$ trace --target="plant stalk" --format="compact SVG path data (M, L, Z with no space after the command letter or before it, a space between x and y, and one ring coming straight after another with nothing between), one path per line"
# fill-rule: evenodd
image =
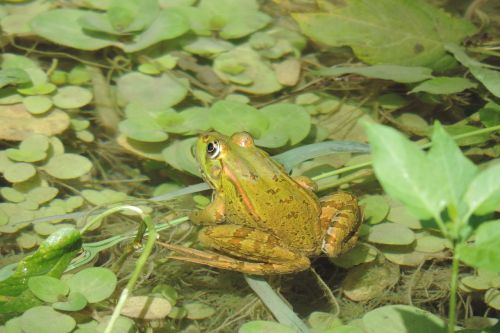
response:
M448 333L454 333L457 319L457 315L456 311L457 307L457 294L458 284L459 262L459 256L457 252L457 247L454 243L453 250L453 254L452 269L450 291L449 311L448 328Z

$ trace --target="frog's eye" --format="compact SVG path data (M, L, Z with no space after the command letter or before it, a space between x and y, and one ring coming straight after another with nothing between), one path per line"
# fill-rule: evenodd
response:
M214 142L209 142L207 146L207 150L208 156L212 159L214 159L218 157L220 153L220 145L218 141L212 141Z

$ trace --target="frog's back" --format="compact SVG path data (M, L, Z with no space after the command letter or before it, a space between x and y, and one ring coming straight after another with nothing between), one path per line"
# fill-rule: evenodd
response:
M290 246L312 254L316 250L321 239L321 233L319 221L320 207L317 197L309 190L304 188L296 182L284 171L282 167L268 157L253 161L251 168L245 168L250 163L242 163L243 168L237 169L238 179L245 179L245 185L238 184L233 180L229 180L223 185L225 194L226 220L233 224L249 225L260 229L269 231Z

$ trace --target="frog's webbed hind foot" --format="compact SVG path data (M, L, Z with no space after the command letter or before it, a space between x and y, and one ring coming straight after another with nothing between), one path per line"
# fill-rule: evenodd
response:
M322 245L322 251L330 257L336 257L346 252L355 246L359 237L359 232L362 222L362 215L358 205L357 198L352 194L345 192L337 192L320 199L322 210L320 219L324 233L324 237Z
M177 245L158 242L161 245L181 255L168 256L169 258L201 264L222 269L237 271L249 274L260 275L283 274L301 271L310 267L310 262L308 258L292 251L282 246L277 238L271 235L257 229L242 226L228 225L220 225L222 226L207 227L200 232L200 241L204 244L235 257L230 256L209 251L202 251ZM239 258L249 259L250 261L244 260Z

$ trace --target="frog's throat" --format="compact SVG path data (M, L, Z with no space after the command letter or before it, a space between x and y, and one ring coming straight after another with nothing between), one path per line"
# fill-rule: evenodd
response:
M243 188L240 182L233 172L227 165L223 165L223 171L229 178L236 188L238 192L241 196L243 202L246 207L248 212L250 212L251 215L255 215L255 209L252 204L247 194Z

